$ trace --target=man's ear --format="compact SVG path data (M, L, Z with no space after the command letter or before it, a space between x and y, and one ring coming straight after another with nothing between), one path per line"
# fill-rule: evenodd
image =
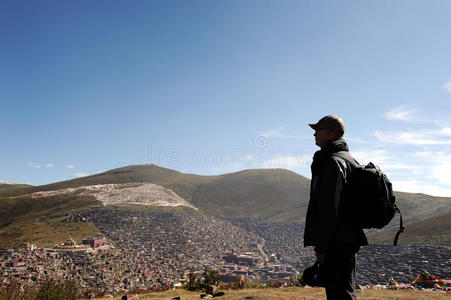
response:
M328 139L334 139L338 137L336 133L337 132L335 132L332 130L328 128L326 130Z

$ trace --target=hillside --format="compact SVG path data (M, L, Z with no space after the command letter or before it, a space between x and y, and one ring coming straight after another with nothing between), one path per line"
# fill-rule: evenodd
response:
M128 196L130 202L147 202L145 194L138 197L133 188L147 183L163 187L171 190L186 201L201 213L227 219L258 219L265 222L287 223L304 222L309 196L309 188L310 182L307 178L285 169L254 169L214 176L203 176L183 173L154 165L136 165L111 170L100 174L45 185L5 190L0 190L0 203L3 207L0 211L0 239L13 235L27 227L48 219L54 233L58 230L58 221L67 214L103 205L99 199L115 198L123 208L126 203L129 210L134 208L120 198ZM435 197L423 194L396 192L397 203L402 212L407 231L400 237L421 243L433 240L438 244L449 243L449 232L446 227L434 222L435 217L451 212L451 197ZM120 185L129 186L131 190L124 189L118 196L107 193L100 197L103 192L95 190L88 194L83 191L89 187L101 185ZM397 228L399 221L397 215L384 232L371 233L371 239L380 243L392 240L392 234L388 230ZM427 225L434 229L436 236L432 238L430 234L425 234L421 229ZM443 224L448 224L444 218ZM30 234L31 229L24 234Z
M309 188L309 180L306 178L295 173L284 169L253 169L219 176L207 183L201 185L195 191L192 196L192 201L195 206L201 208L211 214L228 219L237 218L256 218L265 220L271 222L300 222L304 220L308 202Z
M415 193L395 192L396 199L396 203L402 213L405 230L400 236L399 244L418 244L451 245L451 230L449 229L451 224L451 197L436 197L420 193ZM382 230L373 231L367 234L371 244L392 244L396 233L399 228L399 216L397 213L393 220Z
M9 191L0 191L0 198L5 197L17 196L37 192L73 188L84 186L104 184L119 184L139 182L147 182L162 186L172 190L180 196L189 201L204 212L225 218L261 218L265 220L277 222L283 221L292 222L299 222L303 220L308 202L309 180L293 172L282 169L264 169L248 170L216 176L203 176L183 173L153 165L136 165L111 170L103 173L47 185Z
M101 173L89 176L54 183L40 186L23 188L12 191L0 191L0 196L12 196L41 191L46 191L102 184L118 184L140 182L147 182L163 186L172 190L185 199L189 198L198 185L212 180L216 176L204 176L189 174L184 174L177 171L150 164L148 165L135 165L114 169Z
M438 245L451 246L451 212L449 212L444 214L432 217L419 221L405 225L405 231L400 235L399 244L405 245L408 244L425 244ZM378 232L368 234L368 238L371 244L392 244L398 228L395 227Z
M21 189L31 187L33 187L33 185L21 183L2 182L1 182L0 183L0 191L3 190Z
M108 171L90 176L39 186L35 186L18 189L0 191L0 198L21 195L41 191L47 191L103 184L121 184L139 182L146 182L156 184L172 190L177 194L207 213L224 218L259 218L273 222L300 222L304 220L309 196L309 180L299 174L283 169L255 169L214 176L205 176L183 173L154 165L133 165ZM405 223L413 223L434 216L442 214L451 209L451 197L435 197L423 194L396 192L396 202L401 210ZM389 225L396 226L397 218Z
M396 200L397 205L401 211L405 223L412 223L435 216L443 214L447 212L451 212L451 197L436 197L420 193L415 193L395 192ZM398 220L393 220L396 222Z
M66 222L67 217L75 213L91 209L107 206L112 210L140 210L175 211L192 214L192 210L198 210L187 201L179 196L171 190L155 184L139 182L141 183L111 184L103 184L66 188L55 190L44 190L17 196L0 198L0 202L3 208L0 212L0 246L11 245L19 246L28 241L48 246L63 242L70 236L77 240L103 234L91 223L76 223Z

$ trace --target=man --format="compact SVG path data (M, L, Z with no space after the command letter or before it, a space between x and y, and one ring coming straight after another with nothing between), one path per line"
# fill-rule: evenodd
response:
M355 255L361 246L368 244L363 230L350 225L347 220L346 216L345 193L346 185L349 181L352 169L350 163L334 155L334 153L340 152L349 157L351 161L355 161L349 153L348 147L343 137L345 128L342 119L334 115L329 115L322 118L316 123L307 124L314 130L315 142L321 149L314 154L313 161L311 166L312 174L310 198L305 224L304 241L304 246L313 246L322 269L327 274L326 281L326 292L328 300L337 299L342 300L355 299Z

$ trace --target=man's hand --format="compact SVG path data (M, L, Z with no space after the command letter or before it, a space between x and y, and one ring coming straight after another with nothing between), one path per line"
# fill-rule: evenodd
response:
M321 264L324 263L326 256L326 254L316 253L316 256L320 264L321 262Z

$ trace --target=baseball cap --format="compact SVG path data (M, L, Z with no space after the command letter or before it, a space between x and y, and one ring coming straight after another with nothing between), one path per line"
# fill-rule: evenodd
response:
M308 124L311 128L315 130L323 128L327 128L332 130L343 135L345 129L343 120L339 117L335 115L327 115L319 120L317 123L308 123Z

